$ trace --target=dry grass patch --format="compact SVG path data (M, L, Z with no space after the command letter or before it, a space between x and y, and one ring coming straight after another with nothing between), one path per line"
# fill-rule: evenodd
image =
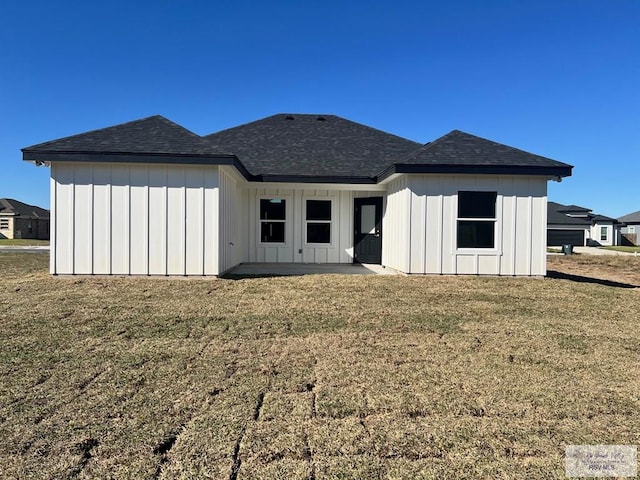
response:
M600 256L578 255L572 256L552 256L548 257L548 270L584 277L587 279L604 280L625 283L640 289L640 257L632 256L612 256L606 255Z
M50 240L30 239L14 239L0 238L0 247L3 246L45 246L50 244Z
M384 478L564 478L564 445L573 443L636 444L640 442L640 363L639 316L640 257L552 257L548 263L556 278L399 277L330 275L233 280L181 280L134 278L51 278L46 272L47 255L0 253L3 277L0 281L0 477L9 478L140 478L305 479Z

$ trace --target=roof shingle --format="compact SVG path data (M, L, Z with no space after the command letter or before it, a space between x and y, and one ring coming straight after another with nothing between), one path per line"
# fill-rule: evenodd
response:
M620 221L626 223L640 223L640 210L623 216L618 219Z
M573 217L565 214L566 206L552 201L547 201L547 224L579 225L590 226L592 222L590 216L578 217Z
M215 155L221 153L216 151L211 144L198 135L173 122L160 115L156 115L142 119L55 140L35 145L22 150L26 152L47 152L120 153L174 154L183 155L197 154L202 155L211 154Z
M589 226L598 223L612 222L613 223L619 223L616 219L603 215L597 214L593 214L591 210L573 205L568 206L556 203L557 202L547 201L547 223L550 224L580 225ZM568 212L584 213L584 215L578 216L570 216Z
M411 154L403 163L407 164L496 166L549 167L549 166L566 167L566 164L505 145L457 130L453 131L426 145Z
M29 205L14 199L4 198L0 198L0 214L16 215L25 217L50 218L50 211L40 207Z
M512 173L561 176L570 175L572 166L455 130L433 142L425 145L333 115L279 114L201 137L159 115L23 148L23 159L40 163L50 161L79 161L216 164L234 165L249 180L338 182L343 183L375 183L394 173Z
M389 165L405 157L420 147L419 143L333 115L289 114L278 114L266 118L205 136L218 150L233 152L251 173L258 175L278 175L359 176L373 177Z

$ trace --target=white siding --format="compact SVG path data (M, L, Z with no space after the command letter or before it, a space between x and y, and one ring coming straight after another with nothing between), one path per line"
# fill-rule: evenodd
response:
M297 263L353 263L353 242L354 232L353 223L354 197L384 197L384 192L380 190L348 190L349 186L328 186L324 188L320 185L293 184L288 188L260 188L250 185L246 198L248 209L248 253L246 261L252 262ZM269 197L286 199L285 244L268 245L260 242L259 233L260 224L259 215L259 199ZM331 244L323 245L305 243L305 213L304 202L308 199L323 199L332 200Z
M614 229L612 223L596 223L590 227L590 238L598 242L602 245L611 246L616 244L617 237L617 233ZM601 232L602 228L605 228L607 233L606 240L602 240Z
M149 190L148 194L149 214L148 233L149 243L148 247L149 263L149 275L165 275L167 272L167 225L167 168L159 165L158 167L149 169Z
M242 186L245 182L229 167L220 167L219 171L220 195L220 272L224 272L236 265L245 261L248 255L246 242L247 216L246 204L247 190Z
M52 203L55 215L51 217L54 234L51 238L53 259L51 273L65 272L63 273L74 273L74 209L74 171L71 165L53 163L51 169L53 186L52 191Z
M144 166L131 166L129 171L130 175L130 215L129 222L130 244L130 260L129 271L141 274L149 274L149 259L148 255L149 249L149 168Z
M388 183L388 194L383 233L383 265L408 273L449 274L534 275L544 275L546 271L546 179L541 177L468 175L403 175ZM456 242L457 216L457 193L462 190L497 191L495 249L457 249Z
M74 187L73 218L78 222L87 226L84 228L73 228L73 235L74 255L73 264L76 272L82 274L91 274L93 271L92 260L93 248L92 250L93 236L93 180L92 171L86 169L76 173L74 180Z
M190 275L204 275L204 251L205 247L204 240L204 176L201 168L191 168L185 170L185 205L184 209L185 215L184 225L185 237L185 274Z
M382 248L382 264L403 272L409 272L410 247L411 237L410 220L411 212L410 207L412 194L407 185L407 176L402 176L388 184L386 205L383 209Z
M51 164L50 194L50 246L49 269L53 274L56 270L56 225L55 219L57 215L57 206L56 208L57 200L57 182L53 179L55 169L57 168L55 164Z
M185 262L186 254L186 204L185 197L186 193L185 178L185 172L183 168L167 167L167 183L168 187L167 198L167 274L172 275L182 275L186 274L186 266Z
M111 206L110 218L111 226L110 253L111 274L128 274L133 273L130 269L130 234L129 230L130 222L130 182L128 165L113 165L111 172ZM72 168L77 177L80 172L93 169L93 165L73 165ZM86 228L85 224L77 219L75 228ZM76 267L70 272L60 271L57 273L79 273ZM103 238L95 240L101 242Z
M219 262L219 225L220 221L219 186L219 173L218 168L203 168L203 214L204 218L203 222L204 226L204 271L205 275L216 275L220 273Z
M349 263L353 261L353 225L354 197L383 197L382 264L406 273L449 274L545 275L546 271L546 180L542 177L466 175L401 175L385 185L369 186L314 184L263 185L247 183L232 167L206 167L169 165L83 164L61 162L52 164L51 202L53 217L52 226L51 273L59 274L217 275L242 262ZM495 249L456 249L457 213L457 195L460 190L497 191ZM281 246L260 243L259 199L280 196L287 201L285 241ZM326 245L305 243L305 203L306 199L327 199L332 201L331 243Z
M52 168L52 246L51 273L58 274L188 275L218 274L218 167L146 165L53 163Z

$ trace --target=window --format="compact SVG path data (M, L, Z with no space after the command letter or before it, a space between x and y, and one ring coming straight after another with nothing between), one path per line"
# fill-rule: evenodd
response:
M286 200L279 198L271 198L267 199L260 199L260 241L263 243L285 243L286 204Z
M331 200L306 200L306 243L327 244L331 244L331 230L332 204Z
M496 199L498 192L460 191L458 195L457 247L458 248L495 248Z
M0 229L7 230L5 229L9 229L9 219L5 218L1 219L0 220Z
M600 236L600 240L603 241L607 241L608 231L607 227L601 227Z

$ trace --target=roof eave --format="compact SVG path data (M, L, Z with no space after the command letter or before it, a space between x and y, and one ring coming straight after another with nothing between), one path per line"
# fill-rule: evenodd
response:
M456 165L438 164L395 164L382 171L377 177L377 181L379 182L396 173L407 174L425 173L432 174L482 174L505 175L539 175L557 177L559 178L571 176L573 167L569 165L563 166L550 166L498 165L468 165L460 164Z
M250 181L259 182L290 183L320 183L343 184L377 184L376 179L371 177L355 176L323 175L282 175L260 174L262 175L257 175Z
M34 151L27 149L22 149L24 161L34 162L38 164L47 164L52 162L119 163L154 164L210 165L232 165L248 180L253 179L253 177L235 155L229 154L193 154L114 152L89 152L39 151Z

